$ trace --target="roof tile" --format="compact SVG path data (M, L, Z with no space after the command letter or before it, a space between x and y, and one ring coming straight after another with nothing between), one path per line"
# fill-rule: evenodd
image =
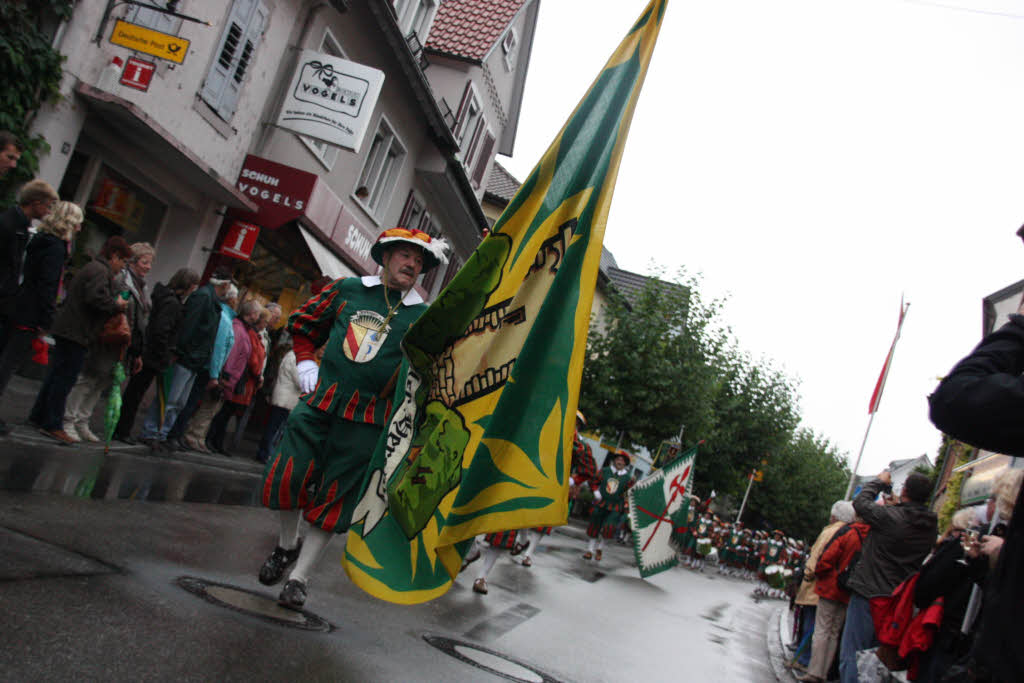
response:
M516 14L528 0L442 0L425 45L430 50L457 57L481 61L500 37Z

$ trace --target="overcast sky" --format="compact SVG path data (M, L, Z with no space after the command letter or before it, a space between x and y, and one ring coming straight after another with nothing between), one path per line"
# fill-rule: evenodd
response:
M927 454L934 461L941 437L927 419L926 397L941 376L981 339L981 298L1024 278L1024 244L1015 234L1024 217L1024 0L844 0L671 1L632 125L604 241L622 269L648 274L653 264L703 273L707 296L730 296L724 315L744 350L773 360L800 381L802 422L855 459L868 422L867 404L896 328L901 294L911 304L880 409L875 417L859 473L876 473L892 460ZM518 179L524 180L647 2L643 0L542 0L514 157L499 159Z

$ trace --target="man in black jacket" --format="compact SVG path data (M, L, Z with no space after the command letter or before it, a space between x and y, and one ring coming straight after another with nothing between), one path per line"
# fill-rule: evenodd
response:
M1016 314L1011 315L1009 322L983 339L970 355L960 361L942 381L929 399L931 419L935 426L956 439L987 450L1017 457L1024 456L1024 318L1024 301ZM1023 486L1017 500L1004 543L996 566L986 586L980 624L972 653L976 680L1009 681L1024 681L1024 648L1020 647L1024 609L1024 500Z
M219 301L224 298L231 283L229 274L225 272L216 272L206 285L196 290L186 301L182 324L177 339L175 351L176 361L171 365L172 377L164 392L165 402L162 415L159 401L153 400L145 419L141 440L153 449L165 449L164 442L178 415L188 398L198 373L208 369L213 345L221 315Z
M184 314L184 303L198 286L199 275L191 269L183 268L177 271L167 284L157 283L151 296L152 307L145 331L141 354L142 369L132 376L125 390L122 411L113 435L115 439L133 445L135 441L131 434L138 408L152 381L163 373L171 365L178 334Z
M8 335L7 329L15 298L21 278L25 250L29 237L28 230L32 221L44 218L50 212L52 205L59 199L56 191L45 181L37 179L25 184L19 191L16 205L0 213L0 350L6 342Z
M884 470L877 478L865 485L853 502L856 513L870 528L862 547L861 554L848 582L851 593L840 649L840 675L842 683L857 683L856 652L876 645L875 632L870 609L870 599L889 596L893 589L919 568L935 544L937 535L937 516L925 506L931 491L931 481L927 476L915 472L907 476L897 505L880 505L875 502L880 493L891 491L891 474Z

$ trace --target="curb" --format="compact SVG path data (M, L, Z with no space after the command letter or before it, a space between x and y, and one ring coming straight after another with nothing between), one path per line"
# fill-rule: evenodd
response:
M795 676L792 671L783 665L786 660L785 639L784 634L788 633L788 609L784 606L779 606L776 618L769 617L770 625L766 632L766 646L771 670L775 677L776 681L788 683L796 680Z

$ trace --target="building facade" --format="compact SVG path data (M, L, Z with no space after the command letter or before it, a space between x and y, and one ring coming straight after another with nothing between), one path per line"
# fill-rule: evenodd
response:
M76 5L73 18L57 31L53 43L67 58L60 102L38 112L32 131L45 136L52 150L41 162L40 175L87 210L86 226L76 241L74 263L85 261L111 234L153 243L158 253L150 280L163 281L184 265L207 273L217 266L230 267L246 296L280 302L287 311L305 299L311 279L375 273L368 249L381 229L403 224L445 237L454 247L451 267L431 274L418 285L428 297L436 293L475 247L487 225L480 203L496 153L513 147L539 0L146 0L161 10L108 0L83 0ZM292 114L294 102L307 109L304 128ZM327 134L317 118L348 134ZM474 46L470 55L459 52L467 40Z

